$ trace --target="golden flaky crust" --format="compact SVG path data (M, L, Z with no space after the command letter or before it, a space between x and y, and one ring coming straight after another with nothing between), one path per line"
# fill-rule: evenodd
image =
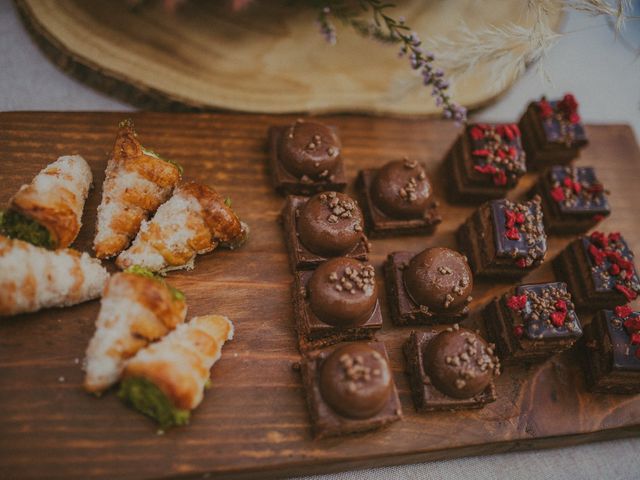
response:
M124 272L115 274L110 279L103 294L100 313L96 322L96 330L87 350L86 376L84 385L86 390L92 392L99 392L107 388L118 380L125 361L151 342L163 337L186 319L186 308L185 298L176 298L170 288L164 281Z
M233 325L226 316L208 315L194 318L187 323L181 325L163 339L141 351L126 364L123 377L144 378L155 384L177 408L191 410L201 402L211 367L220 357L223 344L229 339L233 338Z
M113 256L126 248L139 229L141 222L149 217L169 196L182 177L178 166L145 150L136 135L133 124L129 119L120 123L112 155L107 166L102 201L98 211L98 218L94 248L97 258L105 258Z

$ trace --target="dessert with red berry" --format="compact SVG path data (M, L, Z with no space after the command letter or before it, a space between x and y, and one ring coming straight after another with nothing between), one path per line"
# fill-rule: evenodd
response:
M583 167L553 166L541 176L533 192L541 196L544 213L545 227L548 233L557 234L583 233L590 229L610 215L611 211L607 197L608 192L597 178L593 167Z
M533 362L542 361L555 354L570 348L582 334L582 328L574 307L571 295L567 290L566 284L561 282L530 284L517 286L500 298L496 298L488 304L483 313L488 336L496 345L499 356L504 363Z
M544 228L539 196L530 201L519 203L504 200L492 200L481 205L461 226L457 232L458 245L461 251L467 255L474 275L512 279L520 278L534 269L543 262L547 249L547 238Z
M585 329L584 342L584 369L586 382L589 389L594 392L604 393L635 394L640 393L640 313L625 305L617 307L613 310L606 310L600 311Z
M554 100L547 100L544 96L538 101L530 103L519 123L522 134L523 145L527 155L527 168L532 169L538 169L555 164L566 165L579 155L579 151L588 144L585 130L579 114L579 106L573 95L568 92L562 99Z
M509 190L515 187L519 180L526 172L525 153L522 146L520 130L516 124L474 124L469 126L460 135L447 155L445 162L449 170L450 186L448 193L452 201L468 202L481 201L504 197Z
M616 306L623 305L637 298L640 291L640 284L633 260L635 256L621 234L617 232L608 234L600 232L593 232L592 234L578 238L569 244L554 260L553 265L557 276L567 283L578 309L588 309L593 310L610 309Z

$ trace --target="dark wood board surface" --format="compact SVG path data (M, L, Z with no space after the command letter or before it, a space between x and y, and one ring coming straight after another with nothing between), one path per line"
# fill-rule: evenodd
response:
M379 337L386 342L406 419L382 431L345 438L313 441L299 376L292 366L299 359L293 328L289 270L282 233L276 219L284 200L273 192L266 170L266 132L269 125L289 122L293 118L262 115L133 113L142 143L185 166L185 178L206 182L232 198L234 208L253 230L248 244L236 251L217 251L197 259L195 271L170 273L170 281L188 295L189 317L210 312L227 314L236 324L236 338L225 346L222 359L212 370L213 387L192 417L191 425L158 436L153 422L122 405L112 392L96 399L83 392L81 362L97 316L99 301L0 320L0 478L200 478L208 472L217 478L252 478L314 473L533 448L551 447L640 434L640 397L587 394L575 351L567 352L533 368L508 368L497 382L498 400L481 411L416 414L412 405L400 347L412 329L391 326L383 297L384 328ZM77 248L89 252L106 161L119 122L125 113L0 113L0 205L4 205L16 189L61 154L82 154L93 168L95 187L88 198ZM359 168L374 167L404 155L428 163L439 199L446 187L439 164L458 131L452 124L436 121L342 116L325 118L340 128L349 179L354 180ZM621 230L635 250L640 252L640 228L635 219L640 199L640 151L629 126L587 126L590 143L578 163L597 166L600 178L611 191L612 216L601 225L604 230ZM394 250L419 250L432 245L454 246L453 232L473 209L441 202L444 220L434 236L374 240L371 258L383 288L380 267L387 253ZM475 326L479 308L510 285L478 280L473 293L472 315L464 324ZM548 261L526 280L553 280ZM549 260L570 240L551 237ZM511 197L516 197L530 188L536 176L528 175Z

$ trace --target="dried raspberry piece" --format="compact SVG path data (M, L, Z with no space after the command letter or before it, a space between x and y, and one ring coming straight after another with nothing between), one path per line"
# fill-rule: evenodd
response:
M512 126L510 125L504 125L503 128L503 133L510 141L514 139L515 138L515 134L512 129Z
M484 136L484 130L481 126L477 125L476 125L471 128L470 133L471 137L475 140L480 140L485 137Z
M580 194L582 190L582 185L578 182L573 182L572 188L573 190L576 194Z
M563 326L567 313L566 311L555 311L550 314L550 320L553 325L558 328Z
M608 235L608 241L612 243L618 242L621 238L621 236L620 232L613 232Z
M518 258L515 263L518 267L523 268L527 268L527 263L526 258Z
M567 311L567 304L565 300L559 299L554 303L556 310L561 311Z
M519 127L517 124L511 124L510 127L512 131L516 136L520 136L521 135Z
M551 106L547 100L543 97L537 104L538 108L541 118L546 119L550 118L553 114L553 110Z
M572 188L573 184L573 180L569 177L568 176L564 178L563 181L564 186L568 188Z
M477 149L472 151L472 155L476 156L485 157L489 156L490 152L488 149Z
M503 186L507 184L507 178L506 173L502 170L497 170L493 178L494 184L498 186Z
M631 335L631 344L634 345L639 345L640 343L640 332L636 332Z
M594 231L589 237L592 243L602 248L606 247L608 245L608 241L607 236L603 233L598 231Z
M522 224L524 223L526 218L523 212L517 212L515 218L516 223L518 224Z
M520 240L520 234L519 230L515 227L511 227L513 228L508 228L505 233L505 235L508 239L516 241Z
M620 292L625 296L628 301L634 300L638 297L638 293L624 285L618 284L616 284L614 288Z
M519 311L525 308L528 299L526 295L527 294L523 294L518 296L514 295L510 297L507 301L507 305L510 309Z
M591 256L595 264L599 266L603 264L604 261L606 256L605 252L595 246L595 245L591 244L588 249Z
M616 306L614 310L615 311L615 315L623 319L626 319L633 311L631 307L627 305L622 305L624 306Z
M490 165L485 165L479 166L481 165L475 165L473 169L479 172L479 173L486 174L495 174L497 170L496 166Z
M609 267L609 272L610 274L615 276L619 274L620 274L620 267L616 264L612 264L610 268Z
M505 224L507 228L511 228L515 226L516 220L516 215L514 211L512 210L506 210L504 211L506 220Z
M579 123L581 120L581 118L576 112L569 114L568 119L570 123L575 124Z
M565 196L563 187L558 186L558 187L553 188L550 193L552 198L557 202L561 202L565 200Z
M513 332L514 334L517 338L521 338L523 336L524 330L524 329L522 325L515 325L513 328Z

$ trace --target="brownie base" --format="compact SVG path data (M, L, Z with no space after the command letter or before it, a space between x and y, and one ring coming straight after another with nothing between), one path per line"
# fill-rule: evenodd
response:
M425 235L432 234L437 226L442 220L435 201L427 208L423 218L411 219L398 219L390 217L379 210L374 204L370 194L373 178L377 170L373 169L359 171L356 183L356 187L365 219L368 235L373 238L378 238L403 235Z
M313 431L314 438L321 438L346 435L378 429L402 419L402 407L398 395L396 387L394 382L386 404L380 412L368 419L354 419L342 416L333 410L323 399L319 386L319 374L324 361L337 346L333 346L311 352L303 359L300 365L300 369ZM386 349L383 342L368 342L367 344L378 352L389 362Z
M297 333L299 350L303 353L310 350L323 348L345 341L372 340L376 332L382 328L383 320L379 301L377 301L374 309L369 318L359 326L347 328L340 328L321 322L310 307L306 295L306 286L313 273L312 271L300 271L295 274L292 294L294 310L295 328Z
M413 332L403 346L403 352L405 359L405 370L408 375L412 398L417 412L444 411L453 411L467 409L478 409L483 407L487 404L495 401L497 397L494 382L490 383L482 393L467 399L458 399L448 396L437 390L424 370L423 353L425 344L439 333L433 330L426 332Z
M394 252L389 254L384 264L385 285L387 294L387 302L392 323L397 326L449 324L460 322L466 318L467 313L457 313L443 314L432 312L423 308L416 304L405 289L403 277L403 271L406 267L414 254L410 252Z
M308 270L313 269L330 257L321 256L310 251L300 242L297 231L297 211L308 201L308 197L298 196L288 196L280 216L283 228L285 239L285 243L288 252L289 262L292 272L300 270ZM360 240L352 250L342 255L343 256L363 261L367 260L370 249L370 245L366 237L363 233Z
M280 139L288 127L284 126L271 126L268 131L268 141L269 145L268 160L269 171L272 183L277 192L281 194L304 195L312 195L319 192L326 191L336 191L343 192L347 185L347 181L342 160L340 160L334 172L326 179L310 180L304 181L288 172L281 163L278 157L278 146Z

